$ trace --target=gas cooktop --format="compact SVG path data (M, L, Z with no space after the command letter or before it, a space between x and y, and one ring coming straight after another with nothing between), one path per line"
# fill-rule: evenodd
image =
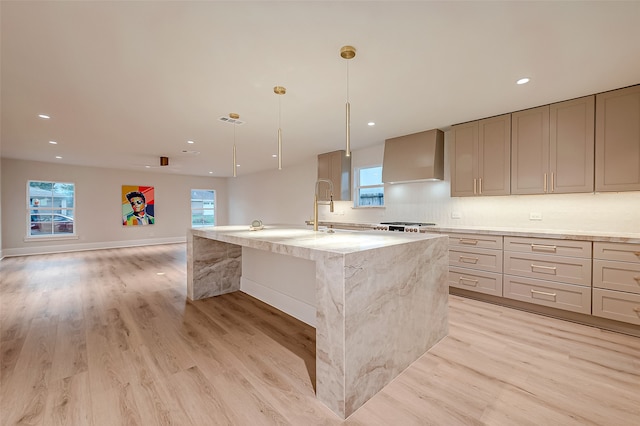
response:
M411 222L382 222L379 224L384 225L391 225L410 226L435 226L435 223L431 223Z
M382 222L373 229L378 230L384 231L407 232L420 232L421 229L430 226L435 226L435 223L409 222L401 222Z

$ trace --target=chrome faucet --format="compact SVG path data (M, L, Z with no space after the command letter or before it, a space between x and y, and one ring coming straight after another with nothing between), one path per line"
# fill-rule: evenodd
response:
M328 204L330 207L330 212L334 212L333 191L333 184L331 180L325 179L318 179L315 184L314 209L314 218L313 223L314 227L314 231L318 231L318 204ZM324 182L329 184L330 194L330 201L318 201L318 191L320 182Z

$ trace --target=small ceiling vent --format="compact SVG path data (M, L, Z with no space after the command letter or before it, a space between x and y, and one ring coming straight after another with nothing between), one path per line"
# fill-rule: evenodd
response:
M223 116L219 118L219 121L231 124L240 125L244 124L244 121L242 121L238 119L232 118L228 116Z

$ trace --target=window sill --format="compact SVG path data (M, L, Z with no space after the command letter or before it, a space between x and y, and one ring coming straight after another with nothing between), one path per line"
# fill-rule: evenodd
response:
M63 236L59 235L54 235L32 236L28 236L23 239L24 242L48 241L53 241L74 240L78 240L79 236L75 234L73 235L67 235Z
M352 209L384 209L387 207L383 206L353 206Z

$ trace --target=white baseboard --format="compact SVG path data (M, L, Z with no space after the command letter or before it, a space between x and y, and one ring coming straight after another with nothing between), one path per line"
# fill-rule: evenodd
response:
M264 302L276 308L313 327L316 325L316 307L279 292L271 288L262 285L252 280L241 277L240 290L251 296Z
M138 240L114 241L106 242L66 244L41 246L14 248L5 248L2 252L2 256L7 257L56 253L82 251L131 247L178 243L186 243L186 236L182 237L157 238Z

